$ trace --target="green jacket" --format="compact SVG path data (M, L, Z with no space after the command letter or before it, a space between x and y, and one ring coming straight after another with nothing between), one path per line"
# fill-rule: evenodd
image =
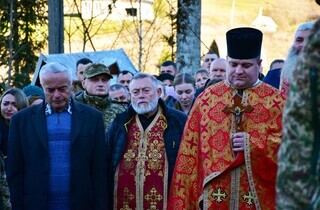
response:
M126 108L122 105L115 102L110 99L109 96L103 97L94 96L90 95L85 91L83 91L83 92L76 96L75 97L75 101L94 107L101 111L101 112L103 116L105 128L105 131L107 131L111 123L114 119L116 116L116 114L124 112Z

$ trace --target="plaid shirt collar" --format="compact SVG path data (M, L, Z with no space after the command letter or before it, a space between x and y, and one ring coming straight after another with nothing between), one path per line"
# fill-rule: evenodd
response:
M54 111L48 103L46 103L45 114L46 115L51 115ZM72 114L72 111L71 100L69 100L68 106L64 108L65 109L61 111L65 111L65 110L70 114Z

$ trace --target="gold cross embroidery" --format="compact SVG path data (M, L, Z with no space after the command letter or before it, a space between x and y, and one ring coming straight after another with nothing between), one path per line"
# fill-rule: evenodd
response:
M119 209L122 210L132 210L129 206L128 204L130 199L131 202L134 198L134 195L131 193L130 193L128 188L125 188L123 191L123 198L124 202L123 203L123 207Z
M253 197L250 190L247 195L245 194L242 196L244 201L250 206L253 204L252 199L253 201Z
M220 187L219 187L215 193L214 191L211 195L213 198L215 200L219 203L223 201L227 196L225 192L222 191Z
M150 192L150 193L145 195L145 199L148 201L150 201L150 205L151 209L156 209L157 202L162 200L163 197L161 196L163 195L157 194L157 190L154 188L152 188Z

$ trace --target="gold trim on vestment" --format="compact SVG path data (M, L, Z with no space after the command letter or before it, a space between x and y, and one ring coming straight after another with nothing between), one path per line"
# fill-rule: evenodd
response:
M208 209L209 201L209 185L208 185L204 187L203 190L203 195L200 196L200 200L197 202L200 204L200 203L203 198L203 209ZM199 205L197 205L199 206L201 205Z
M230 201L230 208L231 210L235 209L239 209L239 203L240 179L241 176L240 171L241 173L240 167L238 167L231 171L231 184Z
M141 134L140 137L138 153L138 157L141 157L137 164L136 171L136 183L139 183L139 187L136 187L136 194L139 199L135 200L137 201L137 209L143 209L144 199L143 194L144 196L144 189L143 191L144 186L145 176L145 167L140 167L139 166L139 161L141 161L141 163L140 164L144 166L145 162L145 161L148 157L146 155L147 148L149 143L148 141L148 137L149 133L152 128L156 123L163 111L161 106L158 106L158 110L156 115L155 117L145 130L144 130L139 118L139 114L135 116L136 121ZM164 202L164 209L167 205L167 196L165 192ZM165 154L165 171L167 171L168 167L166 163L167 163L167 158ZM166 193L167 191L167 186L165 182L164 181L165 188L164 188ZM164 180L167 180L168 175L166 173L166 179ZM165 126L164 131L166 128Z
M163 201L164 205L163 203L163 209L166 210L168 205L168 183L166 182L164 182L164 192L167 192L162 196L164 196ZM168 180L168 173L169 169L168 166L167 162L168 163L166 151L165 152L165 171L164 176L165 176L164 180Z
M213 179L220 175L222 173L220 172L214 172L212 173L206 177L204 178L203 187L205 187L207 183L208 183Z
M253 196L254 203L257 210L261 210L260 202L259 201L256 190L253 178L251 165L250 152L250 143L249 138L250 138L249 134L246 134L245 139L244 149L245 159L245 165L246 167L249 184L252 196Z

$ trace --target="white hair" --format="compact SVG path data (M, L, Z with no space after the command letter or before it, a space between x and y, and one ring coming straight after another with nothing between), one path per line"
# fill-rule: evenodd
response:
M40 83L42 86L43 82L43 75L48 72L55 73L67 72L68 80L70 83L71 86L72 82L72 73L70 69L61 64L54 62L50 62L41 67L39 75Z
M302 24L301 24L297 29L295 33L295 39L298 31L302 31L311 30L314 24L314 22L306 22Z

